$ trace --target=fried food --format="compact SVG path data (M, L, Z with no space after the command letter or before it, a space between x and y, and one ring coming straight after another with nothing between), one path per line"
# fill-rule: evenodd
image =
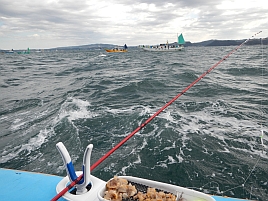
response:
M124 199L128 199L132 197L134 200L141 201L176 201L176 196L170 193L161 192L157 192L155 188L147 188L147 192L146 193L140 192L138 192L135 186L131 184L125 179L114 176L114 178L107 182L106 186L106 190L104 194L104 199L111 201L121 201Z

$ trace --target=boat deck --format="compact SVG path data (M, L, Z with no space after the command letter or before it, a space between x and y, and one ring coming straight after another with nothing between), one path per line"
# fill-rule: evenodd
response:
M21 201L32 201L30 200L46 201L51 200L56 194L56 185L64 178L59 176L51 175L40 173L29 172L17 170L6 169L0 168L0 178L1 182L0 187L0 200L16 201L20 200ZM226 197L216 196L211 196L217 201L247 201L244 199L239 199ZM65 201L65 198L60 198L59 201Z
M39 173L34 173L30 172L5 169L0 168L0 200L11 201L28 201L33 200L38 201L48 201L52 199L56 194L56 186L61 179L62 181L62 177L51 175ZM64 201L66 200L60 197L59 201Z

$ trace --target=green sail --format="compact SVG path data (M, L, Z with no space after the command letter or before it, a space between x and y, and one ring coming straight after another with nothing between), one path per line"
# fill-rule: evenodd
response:
M181 45L185 44L185 41L182 34L180 34L178 38L178 44Z

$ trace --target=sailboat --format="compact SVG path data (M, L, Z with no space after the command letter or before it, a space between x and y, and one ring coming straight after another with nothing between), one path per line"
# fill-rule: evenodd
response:
M18 52L18 54L30 54L30 49L28 47L27 50Z
M168 41L164 44L157 45L151 46L145 45L147 46L141 45L140 48L146 51L156 51L161 52L178 51L182 51L184 48L185 41L183 36L182 33L176 38L178 38L178 42L177 42L170 44L169 45Z

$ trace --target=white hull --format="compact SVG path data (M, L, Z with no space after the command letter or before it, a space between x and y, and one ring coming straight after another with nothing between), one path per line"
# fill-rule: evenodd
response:
M144 51L159 52L170 52L177 51L181 51L185 48L182 46L181 47L177 47L173 48L169 47L171 48L157 47L159 48L155 47L142 47L140 48L144 50Z
M196 191L178 186L173 185L165 183L135 177L127 176L120 176L118 177L123 178L127 180L127 181L134 182L138 185L143 185L147 187L155 188L166 192L171 193L177 196L177 200L190 201L215 201L215 200L212 196ZM98 195L99 201L109 201L103 198L106 190L106 186L102 186L104 187L98 192Z
M70 192L66 192L63 196L63 198L69 201L85 201L89 200L94 201L99 201L98 194L99 191L105 187L106 183L106 182L98 178L91 175L90 174L90 179L92 184L92 188L87 192L83 194L79 195L71 194ZM66 176L60 181L56 187L56 192L59 193L66 187L70 184L70 180L69 180L68 176ZM80 175L82 174L82 171L78 171L77 174Z

